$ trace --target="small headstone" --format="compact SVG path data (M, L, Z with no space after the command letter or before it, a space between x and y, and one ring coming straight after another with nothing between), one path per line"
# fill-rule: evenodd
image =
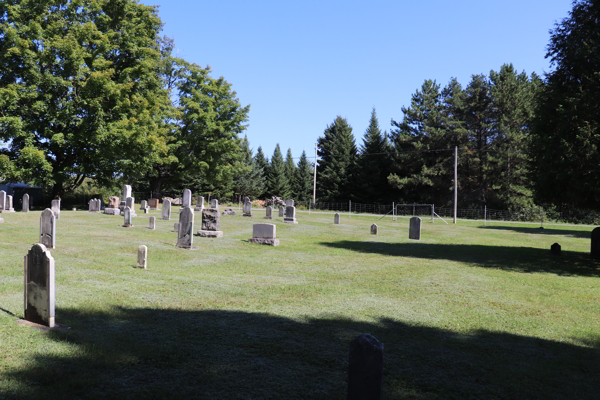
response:
M278 246L280 244L279 239L276 239L276 225L272 224L254 224L253 227L252 238L249 239L249 242L274 246Z
M148 204L146 200L142 200L140 206L140 211L143 211L149 208L148 205Z
M279 217L285 217L285 208L284 206L280 206L279 209Z
M148 200L148 205L150 209L155 210L159 208L160 200L158 199L152 198Z
M179 216L179 225L177 242L176 246L180 248L192 249L193 240L194 224L194 212L191 207L185 206Z
M124 210L124 224L121 226L126 227L132 227L132 213L133 215L131 208L130 208L126 206Z
M166 198L163 202L162 215L162 219L165 220L170 220L171 214L171 201L167 199Z
M33 245L24 258L25 281L24 288L24 297L25 301L24 320L46 326L51 328L55 326L55 261L46 247L42 244L38 243Z
M4 190L0 190L0 211L4 211L5 210L7 205L6 202L6 193Z
M183 202L182 206L185 207L191 207L192 205L192 194L191 190L187 189L184 189L183 194Z
M420 240L421 234L421 218L419 217L412 217L409 222L409 239L418 240Z
M156 217L154 216L150 217L149 218L149 224L148 228L152 230L155 230L156 228Z
M371 227L371 234L376 235L378 235L378 226L376 224L372 224Z
M266 212L265 219L272 219L272 208L271 206L267 206L266 208Z
M197 199L197 203L195 209L195 211L202 211L203 208L204 210L204 198L203 196L199 196Z
M348 385L347 400L363 400L367 399L380 400L382 396L383 370L383 355L384 345L370 334L361 334L353 340L350 346L348 368Z
M555 243L551 245L551 254L559 256L561 255L561 248L560 244L556 243Z
M591 257L594 259L600 259L600 227L596 227L598 228L593 229L591 233Z
M334 224L340 224L340 214L338 213L337 212L334 216Z
M137 264L137 268L147 269L147 263L148 251L147 246L141 244L138 248Z
M212 199L211 202L211 208L218 209L219 207L219 203L217 199Z
M40 243L44 245L47 249L52 249L56 248L56 217L54 213L51 209L46 208L41 214L40 219Z
M198 236L204 237L215 238L219 238L223 237L223 233L220 229L220 217L219 210L211 208L209 209L202 209L202 222L201 229L197 233Z
M179 222L175 223L174 224L173 231L171 232L175 232L178 233L179 231Z
M286 209L284 220L285 223L291 223L295 224L297 223L296 218L296 208L293 206L287 206Z
M88 209L89 212L100 212L101 205L99 199L91 199L88 203L89 208Z
M29 196L28 194L24 194L22 200L22 212L29 212Z
M236 213L232 208L226 208L223 212L222 214L225 215L234 215L235 217Z
M121 213L121 212L120 208L112 208L106 207L104 210L104 214L115 215L120 215Z
M289 200L285 200L285 203L286 207L293 206L295 206L294 200L292 199L287 199Z
M60 204L61 200L60 199L56 199L51 201L51 209L54 214L55 214L55 218L58 220L60 217Z
M249 198L247 197L246 196L245 201L243 207L243 216L248 217L252 217L252 203L251 203Z

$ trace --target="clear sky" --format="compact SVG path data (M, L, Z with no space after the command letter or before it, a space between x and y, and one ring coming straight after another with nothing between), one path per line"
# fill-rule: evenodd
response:
M312 158L316 140L338 115L348 119L359 147L369 121L371 109L375 107L382 132L390 129L392 119L402 120L401 107L410 105L411 96L427 78L435 80L443 87L455 76L465 88L473 74L486 74L506 63L512 63L519 72L543 74L551 69L545 56L550 29L568 15L572 0L445 0L397 1L305 0L297 1L253 0L208 1L188 0L141 0L145 5L160 5L159 14L164 24L163 34L175 39L177 56L203 66L211 65L214 77L224 76L232 85L242 105L251 104L247 136L254 151L261 145L269 159L278 142L284 155L290 147L295 159L304 151Z

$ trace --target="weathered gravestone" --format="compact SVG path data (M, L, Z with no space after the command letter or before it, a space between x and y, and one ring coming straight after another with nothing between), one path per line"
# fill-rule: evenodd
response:
M293 199L287 199L289 200L285 200L285 206L287 207L291 206L295 206L295 203Z
M272 208L271 206L267 206L266 208L266 212L265 219L272 219Z
M159 199L151 198L152 199L148 199L148 205L151 210L155 210L159 208L160 201Z
M148 208L148 204L146 200L142 200L140 206L140 211L144 211L146 212L149 207Z
M297 223L296 218L296 208L293 206L287 206L285 215L284 220L285 223L291 223L295 224Z
M249 242L267 245L276 246L280 245L279 239L276 239L276 225L272 224L254 224L253 227L252 238L249 239Z
M593 229L591 233L591 257L594 259L600 259L600 227L596 227L598 228Z
M221 213L224 215L236 215L236 212L231 208L227 208Z
M205 197L201 196L197 198L197 203L195 207L195 211L202 211L204 208L204 198Z
M149 218L149 224L148 228L152 230L155 230L156 228L156 217L154 216L150 217Z
M61 200L60 199L56 199L51 201L51 209L53 213L54 213L57 220L60 218L60 204Z
M223 238L223 233L220 229L220 217L219 210L211 208L209 209L202 209L202 221L201 230L197 231L197 235L202 237L217 238Z
M129 196L130 198L132 194L131 186L129 185L124 185L123 187L121 201L119 205L120 210L123 211L126 206L126 200Z
M107 207L104 208L104 212L105 214L114 215L120 215L120 198L117 196L110 196L108 199L108 203Z
M55 261L46 247L42 244L38 243L33 245L24 258L24 270L25 274L24 291L24 301L25 305L24 316L25 320L52 328L55 326Z
M244 202L243 209L243 216L248 217L252 217L252 204L249 198L247 197L246 197Z
M9 195L7 195L6 198L6 210L9 212L14 212L13 203L13 196Z
M2 190L0 190L0 212L5 212L5 209L7 205L6 192Z
M338 213L337 212L334 216L334 224L340 224L340 214Z
M135 211L135 198L131 197L127 197L125 202L125 206L129 208L131 213L132 218L133 217L136 217L137 215Z
M56 217L51 209L46 208L41 214L40 219L40 243L44 245L47 249L52 249L56 248Z
M212 199L211 202L211 208L218 209L219 209L219 203L217 199Z
M101 206L101 204L100 199L91 199L88 203L89 207L88 211L91 212L100 212Z
M279 209L279 217L284 217L285 215L285 208L284 206L280 206Z
M376 235L378 235L378 226L376 224L372 224L371 227L371 234Z
M383 368L383 355L384 345L373 336L369 334L361 334L352 341L350 346L348 368L348 385L347 400L378 400L382 398Z
M171 202L169 199L165 199L163 202L162 215L162 219L165 220L170 220L171 214Z
M179 231L179 222L175 223L174 222L174 226L172 232L174 232L178 233Z
M555 243L551 245L551 254L559 256L561 255L561 248L560 244L556 243Z
M126 206L124 210L124 224L121 226L126 227L132 227L132 213L133 215L131 208L130 208Z
M22 212L29 212L29 196L28 194L24 194L22 200Z
M194 220L194 212L191 207L183 207L179 217L179 225L177 241L176 247L190 249L192 249L193 240Z
M141 244L138 248L137 264L137 268L147 269L147 263L148 251L147 246Z
M412 217L409 222L409 239L420 240L421 234L421 218L419 217Z
M187 189L184 189L183 194L183 202L182 206L185 207L191 207L192 205L192 195L191 190Z

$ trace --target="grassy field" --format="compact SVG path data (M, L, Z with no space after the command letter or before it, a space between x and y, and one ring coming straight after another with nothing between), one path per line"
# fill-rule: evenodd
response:
M333 225L333 214L298 213L298 225L284 224L281 218L276 219L279 248L248 243L254 223L269 222L255 209L253 217L221 216L224 239L193 238L196 250L176 249L173 221L161 221L156 210L157 230L147 230L148 216L138 212L133 228L121 228L122 217L63 210L57 226L57 249L51 251L56 261L56 321L72 329L42 332L16 323L23 314L23 255L39 239L39 212L4 214L0 232L0 398L31 399L134 399L191 398L222 399L345 399L347 359L350 340L362 333L371 333L384 343L384 399L566 399L598 399L600 395L600 265L589 258L591 228L534 226L513 224L486 226L461 221L457 226L424 220L421 241L408 241L408 219L378 221L376 217L342 215L342 225ZM135 269L137 249L141 243L149 247L149 270ZM552 256L548 250L553 242L561 243L563 256ZM379 224L379 236L368 234L371 223Z

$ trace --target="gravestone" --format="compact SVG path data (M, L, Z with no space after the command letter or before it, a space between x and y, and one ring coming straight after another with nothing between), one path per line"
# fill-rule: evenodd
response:
M295 204L294 200L290 199L286 200L285 201L285 205L286 207L291 206L295 206Z
M148 206L148 204L146 200L142 200L140 206L140 211L143 211L148 212L146 211L149 207Z
M219 209L219 203L217 199L212 199L211 202L211 208L218 209Z
M224 215L236 215L236 212L231 208L227 208L221 213Z
M132 195L131 186L129 185L124 185L123 189L121 195L122 193L121 201L119 205L120 210L123 211L126 206L126 199Z
M591 233L591 257L594 259L600 259L600 227L596 227L598 228L593 229Z
M126 227L132 227L132 213L133 215L131 208L130 208L126 206L124 210L124 224L121 226Z
M279 209L279 217L284 217L285 215L285 208L282 206L280 206Z
M191 207L185 206L179 216L179 225L177 242L176 247L190 249L192 249L193 240L194 220L194 212ZM218 216L218 210L217 213Z
M251 203L249 198L246 197L244 202L243 209L243 216L248 217L252 217L252 203Z
M28 194L24 194L23 196L22 203L22 212L29 212L29 196Z
M418 240L420 240L421 234L421 218L419 217L412 217L409 222L409 239Z
M60 218L60 204L61 200L60 199L56 199L51 201L51 209L53 213L54 213L57 220Z
M552 246L551 244L551 254L559 256L561 255L561 248L560 244L556 243L555 242Z
M107 207L104 208L104 212L105 214L114 215L120 215L120 198L117 196L111 196L108 198L108 202Z
M100 200L98 199L92 199L88 202L89 206L88 211L91 212L100 212L101 207Z
M4 212L5 209L7 205L6 202L7 201L6 197L6 193L4 190L0 190L0 212Z
M156 228L156 217L154 216L150 217L149 218L149 224L148 228L152 230L155 230Z
M198 197L197 202L195 209L195 211L202 211L203 208L204 210L204 198L205 197L202 196Z
M137 264L137 268L147 269L147 263L148 251L147 246L141 244L138 248Z
M172 232L174 232L178 233L179 231L179 223L177 222L178 223L174 223L174 226Z
M284 220L285 223L291 223L295 224L297 223L296 218L296 208L293 206L287 206L286 209Z
M132 217L136 217L137 215L135 211L135 198L131 197L127 197L125 201L125 207L129 207L130 208L130 212ZM123 210L123 214L124 216L124 212Z
M171 214L171 202L169 199L165 199L163 202L162 215L162 220L170 220Z
M378 226L376 224L372 224L371 227L371 234L376 235L378 235Z
M187 189L184 189L183 194L183 202L182 206L185 207L191 207L192 205L192 194L191 190Z
M9 195L7 195L6 198L6 207L5 207L8 212L14 212L13 203L13 196Z
M276 239L276 225L272 224L254 224L253 227L252 238L249 239L249 242L267 245L276 246L280 245L279 239Z
M25 275L24 290L24 301L25 305L24 314L24 319L31 322L53 328L55 324L55 261L46 247L42 244L38 243L33 245L24 258L24 271Z
M272 208L271 206L267 206L266 208L266 212L265 219L272 219Z
M340 224L340 214L338 213L337 212L334 216L334 224Z
M350 346L348 368L348 385L347 400L360 400L369 399L378 400L382 398L383 368L383 355L384 345L370 334L361 334L352 341Z
M155 210L159 208L160 201L159 199L151 198L152 199L148 199L148 205L151 210Z
M202 209L202 220L201 229L196 234L201 237L218 238L223 238L223 233L220 229L220 217L219 210L211 208L209 209Z
M48 249L54 249L56 246L56 217L51 209L46 208L41 214L40 219L40 243L44 245Z

